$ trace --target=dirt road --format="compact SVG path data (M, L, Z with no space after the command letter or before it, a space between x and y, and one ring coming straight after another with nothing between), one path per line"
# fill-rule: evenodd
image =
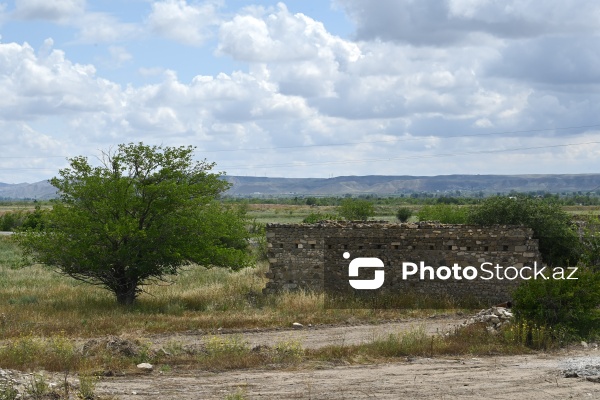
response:
M599 356L599 350L564 351L556 353L515 356L443 358L420 358L389 364L350 366L322 366L306 367L299 370L279 370L257 369L214 373L203 371L174 371L163 373L155 371L150 374L108 378L99 383L97 390L98 394L113 395L122 400L157 399L224 399L235 393L243 394L243 399L429 399L600 399L600 384L577 378L564 378L560 371L565 361L592 355ZM393 333L423 325L427 332L434 333L448 329L461 322L461 317L396 322L373 326L342 326L295 330L251 332L241 333L251 345L274 344L280 340L299 339L305 347L315 348L329 344L348 344L371 340L378 335ZM191 345L201 340L201 336L191 333L172 336L157 336L152 339L155 346L164 341L173 340Z
M564 358L577 356L576 354L550 355L539 354L535 355L479 358L437 359L417 359L410 362L363 366L347 366L316 370L282 371L255 370L212 373L197 371L167 374L153 373L147 376L112 378L101 383L98 392L115 395L121 400L146 399L225 399L227 395L238 392L243 393L246 399L438 399L600 399L600 384L586 381L579 378L563 378L558 370Z
M292 340L300 342L304 348L317 348L329 345L345 345L358 344L371 341L375 338L385 336L391 333L398 333L422 327L427 333L432 334L447 332L464 321L465 317L449 316L437 316L432 318L420 319L410 319L373 325L318 326L311 327L305 326L301 329L293 329L289 327L278 330L246 330L238 332L234 332L215 333L223 336L234 335L240 335L249 343L250 347L261 345L267 345L271 346L279 342ZM179 334L155 335L148 338L154 347L163 346L169 342L177 342L184 346L191 346L198 345L206 334L202 332L188 332Z

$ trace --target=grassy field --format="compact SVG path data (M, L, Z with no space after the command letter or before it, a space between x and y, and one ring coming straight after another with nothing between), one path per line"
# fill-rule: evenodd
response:
M346 320L351 317L359 321L373 321L397 318L401 315L422 315L424 311L373 310L361 309L323 309L323 295L301 292L276 295L263 295L262 290L266 281L264 274L267 268L266 263L260 263L255 267L235 272L219 268L209 269L199 266L191 266L184 269L180 275L168 277L170 284L149 285L134 307L128 308L119 307L111 293L101 288L84 284L39 265L27 266L23 265L18 247L8 238L0 236L0 339L14 338L23 335L51 335L61 332L70 336L87 337L110 334L119 335L128 332L137 332L143 334L202 329L272 327L290 326L294 321L301 320L306 324L334 323Z
M253 218L258 222L267 223L300 223L307 216L311 213L332 214L336 214L336 206L317 206L295 205L252 204L248 206L248 215ZM375 215L372 219L383 220L391 222L397 222L396 216L397 206L381 205L375 206ZM408 206L415 214L422 206ZM414 216L411 220L416 220Z
M319 206L276 204L248 204L248 213L249 217L261 223L300 223L307 216L311 213L332 214L336 214L336 206ZM395 205L376 205L373 219L391 222L397 222L396 215L399 206ZM0 203L0 215L8 212L17 211L34 211L34 203L30 202ZM600 215L600 207L596 206L564 206L563 209L573 215ZM413 216L410 221L417 221L415 215L423 205L407 205L405 206L413 211ZM43 209L50 208L50 203L45 203L41 205Z
M337 345L309 350L294 341L284 341L258 350L250 348L242 336L214 337L220 328L290 327L293 322L300 321L305 324L343 324L350 319L357 323L371 323L407 317L426 317L457 312L453 309L431 310L324 309L322 295L302 292L263 295L265 264L235 272L222 269L207 269L197 266L188 267L180 275L171 277L171 284L149 286L136 305L128 308L118 306L112 294L100 288L83 284L38 265L22 266L19 249L9 238L0 238L0 367L27 370L71 371L83 374L102 374L124 371L134 372L136 363L150 362L166 372L174 368L188 368L216 370L269 366L283 368L331 363L355 364L392 361L407 356L426 356L466 354L514 354L532 351L523 344L523 335L509 331L504 335L491 335L482 325L458 330L448 336L430 336L417 327L412 331L380 338L358 345ZM145 338L152 334L172 335L184 331L203 332L201 348L186 349L174 339L167 344L162 352L152 350ZM115 352L106 346L115 337L137 350L129 352ZM82 349L81 342L91 343Z

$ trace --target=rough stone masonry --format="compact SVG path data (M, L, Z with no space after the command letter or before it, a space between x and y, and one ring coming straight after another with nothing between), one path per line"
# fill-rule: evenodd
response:
M436 279L423 279L417 274L402 279L401 272L403 262L423 263L435 269L456 264L475 267L481 276L490 276L482 271L482 264L487 262L486 269L493 269L497 264L504 268L511 267L510 277L523 268L523 276L530 276L527 267L531 267L536 263L541 266L541 260L536 239L532 239L533 231L527 227L502 225L492 226L454 225L429 222L394 224L382 222L352 222L325 221L314 224L268 224L266 230L269 262L270 266L267 276L270 280L264 289L265 293L301 289L322 291L328 279L335 279L339 282L348 283L348 260L343 257L344 252L351 257L378 257L385 263L385 286L389 290L437 296L443 295L459 299L468 297L482 303L493 304L510 300L511 292L523 280L495 276L491 279Z

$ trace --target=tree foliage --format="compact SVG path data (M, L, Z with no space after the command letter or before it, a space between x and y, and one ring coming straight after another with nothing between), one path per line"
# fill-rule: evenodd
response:
M372 202L367 200L359 199L346 198L341 201L340 207L339 205L338 210L338 214L342 217L347 220L361 220L366 221L375 214L374 210L374 206Z
M228 188L228 183L220 178L221 174L210 172L215 164L193 160L193 147L165 147L131 143L119 145L117 150L103 154L101 167L93 167L84 156L70 159L70 167L59 171L59 175L49 182L59 190L60 200L54 204L52 210L44 214L44 230L24 230L16 236L26 251L35 261L55 267L62 273L82 281L102 286L113 292L120 304L132 304L144 285L178 272L179 268L190 263L237 268L248 265L245 214L235 208L226 208L215 199Z
M546 263L557 266L576 265L579 259L581 248L581 244L576 230L572 224L570 216L564 211L559 203L551 199L538 199L530 197L489 197L478 206L473 208L469 216L469 222L474 224L485 225L501 224L524 225L533 229L534 233L533 237L539 240L539 249L543 259Z

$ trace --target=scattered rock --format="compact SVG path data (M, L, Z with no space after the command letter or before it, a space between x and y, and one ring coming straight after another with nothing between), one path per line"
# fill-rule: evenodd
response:
M31 389L32 379L35 377L42 376L44 381L48 388L48 392L41 397L34 397L47 400L54 399L63 399L58 392L67 381L69 387L77 387L77 380L74 375L66 377L58 374L46 373L48 372L31 373L13 370L0 369L0 399L32 399L29 394Z
M597 379L600 375L600 357L594 356L595 357L587 356L582 357L576 357L565 360L561 363L561 371L563 376L567 378L573 378L577 377L586 379L588 378Z
M148 372L152 372L153 368L153 365L149 363L141 363L137 365L137 368L143 371Z
M586 349L588 348L588 343L584 341L581 341L581 346Z
M300 329L304 327L303 326L301 323L295 322L292 325L292 327L296 329Z

